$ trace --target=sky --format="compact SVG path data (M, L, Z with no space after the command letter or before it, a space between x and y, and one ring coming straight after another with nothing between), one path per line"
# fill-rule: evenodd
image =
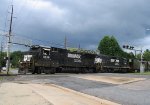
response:
M67 39L67 47L79 47L86 49L92 50L96 50L99 43L102 38L106 35L115 36L121 46L125 44L136 46L138 50L141 46L144 49L150 49L150 10L149 8L150 0L12 0L0 0L0 28L1 40L6 47L6 37L3 35L8 32L10 20L11 5L14 4L14 15L12 29L12 42L25 43L39 44L41 45L50 46L63 47L64 43L65 35ZM12 49L20 50L23 49L28 49L23 46L12 45Z

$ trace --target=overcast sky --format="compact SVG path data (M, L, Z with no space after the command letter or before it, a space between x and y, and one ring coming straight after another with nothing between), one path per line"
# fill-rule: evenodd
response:
M99 42L105 35L114 35L119 42L121 46L124 44L128 44L136 46L142 46L146 49L150 49L150 0L13 0L14 8L14 17L18 17L13 19L13 41L23 43L31 42L30 41L31 38L33 44L36 44L56 46L61 47L64 43L64 39L66 35L67 39L67 43L69 47L78 47L80 43L81 48L90 49L96 49ZM10 15L8 12L9 11L10 13L11 9L12 0L0 0L0 26L1 34L4 29L8 30L9 21ZM14 46L19 50L20 47ZM4 41L5 38L0 37Z

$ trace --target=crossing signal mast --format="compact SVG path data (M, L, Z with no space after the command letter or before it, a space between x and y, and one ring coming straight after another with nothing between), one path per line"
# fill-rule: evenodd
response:
M141 50L135 49L134 50L135 47L127 45L123 45L123 48L126 49L135 51L135 56L136 58L136 53L138 50L141 54L140 69L140 73L143 73L144 72L144 68L142 63L143 61L143 55L142 51L143 52L141 47Z

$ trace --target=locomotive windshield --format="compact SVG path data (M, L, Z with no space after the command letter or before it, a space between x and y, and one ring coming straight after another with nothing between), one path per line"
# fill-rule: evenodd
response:
M50 55L50 49L48 49L44 48L43 51L43 55Z

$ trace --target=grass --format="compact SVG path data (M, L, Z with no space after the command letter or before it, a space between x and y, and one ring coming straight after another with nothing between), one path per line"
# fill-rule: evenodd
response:
M3 77L0 77L0 83L3 79Z
M4 74L1 70L0 74Z
M146 72L140 73L133 73L131 74L143 75L150 75L150 71Z
M1 75L7 75L7 71L1 71L0 73L0 77L1 79ZM10 69L9 74L10 76L12 73Z

